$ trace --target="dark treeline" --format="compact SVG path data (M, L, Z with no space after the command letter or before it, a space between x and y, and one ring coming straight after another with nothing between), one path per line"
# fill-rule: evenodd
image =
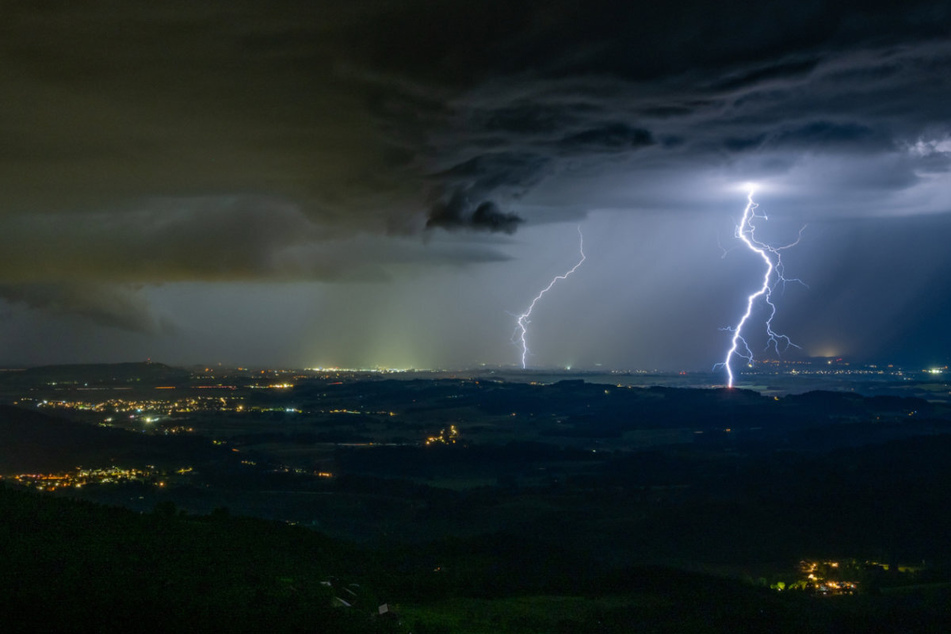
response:
M890 631L939 631L949 620L947 597L908 601L900 595L845 597L833 603L797 593L779 594L756 584L653 565L609 566L578 554L573 548L549 543L530 534L499 533L470 538L447 537L420 545L355 546L310 530L274 522L232 516L223 508L205 516L188 515L165 503L145 514L0 487L0 554L5 564L0 571L0 620L9 632L193 631L280 632L451 632L422 618L388 620L372 616L379 604L422 606L463 599L487 601L537 596L615 597L611 605L592 603L574 615L519 617L498 624L497 631L542 632L710 632L761 631L790 632L865 631L898 628ZM351 607L334 607L336 595L346 595Z

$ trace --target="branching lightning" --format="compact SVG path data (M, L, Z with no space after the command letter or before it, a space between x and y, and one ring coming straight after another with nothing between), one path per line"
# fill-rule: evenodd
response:
M517 322L516 331L513 339L518 341L521 348L521 364L523 370L527 367L527 357L529 352L526 338L528 326L531 323L529 319L537 303L558 281L566 279L580 267L585 260L583 237L581 227L578 226L580 260L572 268L562 275L556 276L533 300L525 312L517 316Z
M773 331L772 321L776 313L776 307L772 300L772 293L778 283L795 282L803 283L797 279L788 279L784 277L784 269L781 257L781 251L796 245L801 237L802 228L796 242L780 247L774 247L759 241L755 238L754 219L760 218L766 221L767 217L756 213L757 205L753 200L754 189L748 193L748 202L741 220L735 231L735 235L752 251L759 255L766 266L761 287L747 298L746 311L734 327L725 329L732 332L731 344L724 361L715 365L725 367L728 377L728 387L732 388L734 384L734 377L730 363L734 356L744 359L751 365L754 356L748 344L742 335L742 329L751 316L755 305L761 301L766 304L768 316L765 321L765 329L768 337L767 348L772 347L780 354L780 344L786 351L790 346L800 348L786 336Z

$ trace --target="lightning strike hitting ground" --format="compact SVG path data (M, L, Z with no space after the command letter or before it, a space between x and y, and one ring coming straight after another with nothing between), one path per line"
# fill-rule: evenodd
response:
M546 293L559 281L565 279L577 270L586 259L583 249L583 237L580 226L578 226L580 260L569 270L565 274L557 276L534 298L526 311L517 317L517 322L516 331L513 339L517 339L521 348L521 365L524 370L527 366L527 360L528 350L526 338L528 325L530 324L530 317L537 303L542 297Z
M784 283L793 281L803 283L797 279L787 279L783 276L784 271L780 252L799 243L799 238L793 243L780 247L773 247L756 240L753 219L758 218L767 219L766 215L759 215L755 212L758 206L753 200L754 189L748 193L748 202L741 220L736 229L735 235L752 251L758 254L766 265L762 286L755 292L748 296L746 310L735 327L725 329L733 333L730 347L723 362L716 364L715 368L722 366L726 368L728 379L728 387L733 388L734 378L730 363L734 355L746 360L749 365L753 362L753 354L742 334L742 329L751 316L756 303L761 300L768 306L768 315L765 321L765 327L768 338L767 348L772 346L779 355L779 346L782 342L784 350L791 346L800 348L785 335L776 333L772 327L772 320L776 312L776 306L772 303L771 294L777 283Z

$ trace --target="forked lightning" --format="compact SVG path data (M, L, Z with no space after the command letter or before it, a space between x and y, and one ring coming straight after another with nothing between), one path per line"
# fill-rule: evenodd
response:
M791 346L798 348L787 336L773 331L772 321L776 313L776 307L772 300L772 292L777 284L791 281L800 282L800 280L789 280L785 278L780 251L796 245L800 239L782 247L774 247L756 240L753 220L759 218L766 220L767 216L755 213L758 206L753 200L754 189L748 193L748 202L741 220L736 229L735 235L752 251L758 254L766 266L761 287L747 298L746 309L739 321L734 327L726 329L732 332L731 345L723 362L719 363L714 367L725 367L728 377L728 387L732 388L734 384L734 376L730 363L734 356L742 358L750 365L753 361L753 354L742 334L743 327L750 318L758 301L766 303L768 314L764 324L768 338L767 349L771 346L779 353L781 344L784 350Z
M521 348L521 364L523 370L527 367L527 359L529 352L526 338L528 326L530 323L530 317L537 303L558 281L565 279L577 270L585 260L583 236L580 226L578 226L580 260L572 268L562 275L556 276L532 301L530 305L525 312L517 316L517 322L516 331L513 339L517 340Z

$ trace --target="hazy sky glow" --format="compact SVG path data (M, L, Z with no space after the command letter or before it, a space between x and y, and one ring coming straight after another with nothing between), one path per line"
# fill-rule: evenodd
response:
M756 182L759 207L768 217L756 235L782 245L807 224L799 246L784 253L787 273L807 283L777 294L777 327L811 355L942 365L951 358L951 119L951 13L946 2L740 3L725 9L713 3L545 2L283 1L18 3L0 2L0 221L0 365L152 359L175 363L449 367L520 363L513 320L549 280L577 262L577 224L584 230L586 262L533 311L530 365L706 370L722 358L744 298L762 276L755 254L744 252L732 231L746 204L745 183Z

